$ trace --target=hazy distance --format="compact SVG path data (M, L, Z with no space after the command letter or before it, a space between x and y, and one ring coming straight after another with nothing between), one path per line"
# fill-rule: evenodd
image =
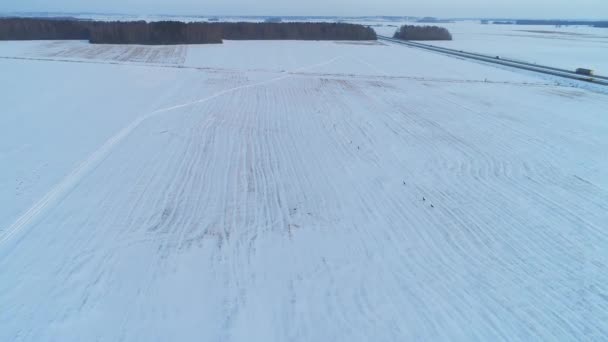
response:
M493 0L426 0L422 1L404 0L377 0L371 1L325 0L292 1L272 0L214 0L210 1L194 0L102 0L5 0L0 2L0 12L8 13L13 12L84 12L140 14L203 15L249 15L306 16L310 15L345 16L390 15L403 16L474 17L511 18L608 19L608 0Z

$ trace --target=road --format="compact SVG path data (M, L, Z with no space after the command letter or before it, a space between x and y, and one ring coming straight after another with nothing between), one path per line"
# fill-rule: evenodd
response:
M502 58L498 56L492 56L474 53L434 46L411 41L406 41L379 35L378 38L381 40L404 45L411 47L423 49L440 53L496 64L507 66L530 71L581 81L588 82L601 85L608 86L608 77L597 75L590 76L578 74L573 71L541 65L534 64L526 62Z

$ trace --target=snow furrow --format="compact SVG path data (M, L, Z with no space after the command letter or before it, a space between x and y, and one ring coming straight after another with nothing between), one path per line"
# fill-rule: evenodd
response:
M534 87L488 83L471 85L363 77L369 73L410 71L406 58L429 67L417 52L381 46L304 45L316 54L302 55L267 42L256 43L280 50L289 65L310 64L315 73L306 75L277 71L270 74L239 70L221 76L180 72L159 82L181 82L167 96L176 102L141 117L112 138L3 233L0 257L0 341L81 340L134 341L165 340L256 341L535 340L608 340L608 198L606 156L605 96L581 90L564 91L563 87ZM464 73L460 60L444 59L440 72ZM474 76L504 76L500 70L471 65ZM210 97L197 93L211 82L217 89ZM555 101L555 107L539 106L542 101ZM571 117L580 105L586 111ZM294 49L305 43L286 43Z

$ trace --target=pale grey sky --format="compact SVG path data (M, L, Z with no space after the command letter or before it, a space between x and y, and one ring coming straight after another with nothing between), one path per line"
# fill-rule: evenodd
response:
M336 15L340 16L359 15L400 15L450 17L491 17L534 18L573 18L608 19L608 0L415 0L303 0L295 1L273 0L68 0L1 0L0 5L0 12L48 11L53 12L93 12L143 14L216 15Z

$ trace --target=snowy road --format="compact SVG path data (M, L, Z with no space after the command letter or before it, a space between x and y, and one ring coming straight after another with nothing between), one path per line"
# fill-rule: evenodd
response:
M378 39L384 42L395 43L410 47L423 49L447 55L452 55L460 58L464 58L488 63L501 65L519 69L541 73L553 76L576 80L579 81L594 83L601 85L608 86L608 77L593 74L591 75L586 75L579 73L575 70L569 70L534 64L526 62L502 58L498 56L492 56L467 52L460 50L449 49L410 41L406 41L395 39L385 36L378 36Z
M478 340L608 340L608 95L555 85L554 81L400 47L322 42L228 42L224 46L188 47L182 66L208 68L203 70L143 66L139 60L121 60L117 65L0 59L0 66L15 83L0 93L3 110L0 140L0 201L0 341L321 341ZM43 43L1 43L1 56L54 58ZM80 43L56 43L62 48L78 47Z

